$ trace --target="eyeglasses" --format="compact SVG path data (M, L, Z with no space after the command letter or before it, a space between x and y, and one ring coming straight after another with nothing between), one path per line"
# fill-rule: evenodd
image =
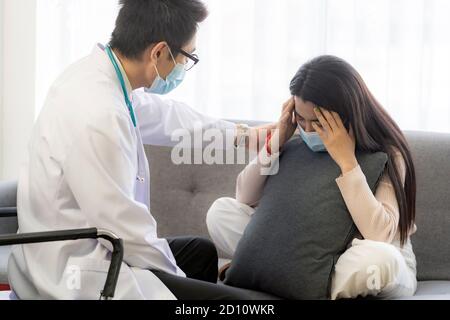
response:
M184 56L189 59L185 65L185 70L188 71L192 69L192 68L200 62L199 57L195 54L190 54L180 48L174 48L173 51L183 55Z

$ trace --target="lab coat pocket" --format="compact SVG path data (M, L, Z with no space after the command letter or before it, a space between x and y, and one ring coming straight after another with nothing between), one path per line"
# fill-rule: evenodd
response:
M100 294L104 287L110 265L109 261L91 258L80 258L69 258L64 275L64 279L67 289L71 290L75 299L99 300ZM134 276L127 264L123 263L122 264L116 290L115 299L143 299Z

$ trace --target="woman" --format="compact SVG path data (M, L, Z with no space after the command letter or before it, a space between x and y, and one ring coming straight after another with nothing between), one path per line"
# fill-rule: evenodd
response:
M410 150L404 136L399 128L371 93L357 71L344 60L332 56L321 56L305 64L297 73L292 81L290 89L293 96L284 106L277 130L268 140L258 157L238 176L236 199L225 198L217 200L208 212L207 225L214 242L224 252L233 257L238 243L260 200L267 177L262 174L266 157L272 157L271 164L279 155L278 144L281 148L293 135L297 126L305 143L315 152L327 151L343 172L336 181L350 213L364 240L355 239L336 264L332 282L331 298L336 299L372 296L389 299L414 295L417 287L416 272L416 262L409 236L416 232L415 219L416 185L415 169ZM374 194L369 187L355 155L356 149L369 152L385 152L388 156L386 169Z

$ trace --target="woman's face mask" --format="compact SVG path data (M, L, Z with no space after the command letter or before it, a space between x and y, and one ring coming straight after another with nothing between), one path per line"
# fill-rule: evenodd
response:
M295 118L302 138L306 145L314 152L327 152L326 148L322 140L317 132L313 132L313 129L311 124L312 120L305 120L308 119L317 119L313 111L315 106L313 103L305 101L299 97L295 97L295 102L296 106L295 111ZM305 130L311 131L307 133ZM302 112L302 115L299 113Z
M300 134L303 140L308 147L314 152L327 152L327 150L322 140L317 132L305 132L301 125L299 123L298 125L300 132Z

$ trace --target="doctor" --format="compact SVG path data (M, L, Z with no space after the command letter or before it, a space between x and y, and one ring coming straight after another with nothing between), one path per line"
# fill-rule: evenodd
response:
M246 299L243 294L234 289L216 285L217 273L217 252L212 243L200 238L160 239L157 233L157 224L150 211L149 168L143 144L171 145L171 132L181 128L192 129L197 121L207 128L232 129L244 136L245 130L230 123L203 116L185 105L161 100L157 95L163 95L176 88L184 78L186 72L199 61L194 53L197 27L207 16L207 10L199 0L121 0L121 8L109 46L97 45L89 56L69 67L51 87L29 144L29 156L20 174L18 191L19 233L94 227L111 230L124 240L125 254L115 299ZM84 240L84 241L15 246L9 264L10 282L15 293L22 299L98 299L105 280L110 258L109 244L103 242Z

